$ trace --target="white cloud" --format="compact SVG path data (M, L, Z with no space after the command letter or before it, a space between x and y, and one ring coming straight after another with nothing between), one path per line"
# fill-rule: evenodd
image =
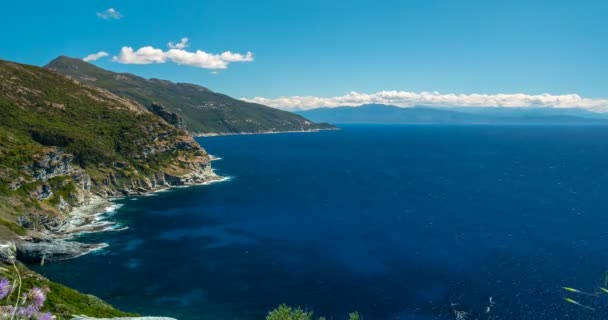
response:
M223 61L232 62L249 62L253 61L253 54L250 52L248 52L244 55L236 53L233 53L229 51L225 51L227 52L223 52L220 56Z
M150 46L140 48L135 52L132 47L125 46L121 50L118 56L113 57L113 61L114 61L126 64L143 64L162 63L166 62L165 54L161 49L157 49Z
M183 49L189 47L189 39L185 37L181 39L179 43L175 44L172 41L167 44L169 48L174 49Z
M117 20L123 18L123 16L120 12L113 8L110 8L106 10L101 12L97 12L96 15L100 18L106 20Z
M423 106L431 106L454 107L462 106L473 107L544 107L565 108L578 107L600 112L608 112L608 99L598 99L584 98L577 94L552 95L547 93L543 94L533 95L519 93L513 94L442 94L438 92L422 92L418 93L403 91L383 91L369 94L354 92L341 96L331 97L299 96L283 97L271 99L262 97L242 98L243 101L258 103L287 110L304 109L310 109L318 107L359 106L363 104L388 104L402 107Z
M198 50L195 52L189 52L185 50L175 49L171 49L165 53L166 57L172 61L180 65L185 65L208 69L225 69L229 63L223 60L219 55L211 54Z
M125 64L141 64L164 63L170 61L180 65L184 65L207 69L226 69L230 63L237 62L250 62L254 60L253 53L249 52L245 54L234 53L229 50L219 54L212 54L201 50L191 51L183 50L189 46L188 38L182 38L180 42L176 44L172 42L168 43L169 50L165 51L149 46L143 47L135 50L131 47L126 46L122 48L118 56L113 57L113 61Z
M84 61L89 62L95 61L101 58L105 57L109 55L107 52L101 51L96 53L90 54L83 58Z

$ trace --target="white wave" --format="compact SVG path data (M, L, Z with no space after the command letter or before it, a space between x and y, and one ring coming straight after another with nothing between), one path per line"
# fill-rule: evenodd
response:
M208 185L223 182L227 181L232 180L232 177L228 176L224 176L220 178L220 179L208 181L205 182L200 184L201 185Z
M117 210L123 206L123 204L112 204L112 205L105 208L104 213L109 214L109 213L113 213Z

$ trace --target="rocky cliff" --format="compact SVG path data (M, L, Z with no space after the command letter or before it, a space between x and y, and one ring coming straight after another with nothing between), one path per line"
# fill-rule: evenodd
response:
M172 186L206 182L217 178L212 171L208 154L184 131L179 129L179 119L159 106L154 114L136 102L115 95L107 91L85 85L64 76L36 67L0 61L0 173L0 239L14 239L19 236L30 241L22 247L28 258L36 257L36 252L49 252L48 243L67 233L66 223L72 219L75 208L81 208L96 199L145 193ZM56 241L63 249L56 257L69 257L72 251L77 254L79 249ZM177 121L171 124L166 121Z

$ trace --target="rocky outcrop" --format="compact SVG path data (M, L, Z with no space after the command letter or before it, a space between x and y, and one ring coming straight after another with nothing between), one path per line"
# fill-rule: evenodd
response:
M30 197L40 202L48 201L52 202L55 208L64 213L68 213L75 207L83 204L90 198L92 182L90 177L85 170L74 163L74 156L64 152L55 147L47 147L42 152L38 153L30 164L23 166L20 170L22 174L20 178L9 184L9 188L16 190L24 186L28 186L25 189Z
M67 154L54 147L51 147L43 154L38 157L29 165L24 167L23 171L31 175L35 179L41 181L49 180L54 177L67 174L73 169L72 162L74 158L71 154Z
M69 259L77 257L92 251L106 247L108 244L87 244L71 241L52 239L43 240L39 239L33 239L29 241L20 241L16 243L17 253L17 257L20 261L32 263L37 263L43 261L49 261L47 262Z
M141 174L136 170L130 171L134 176L127 180L121 174L121 169L132 168L128 163L116 163L115 167L109 170L105 178L94 181L86 171L74 163L74 157L52 148L45 154L39 156L36 161L25 169L32 178L23 182L36 186L31 188L30 197L51 204L63 214L44 214L27 212L16 219L19 225L35 232L17 242L18 259L27 262L53 261L73 258L104 247L106 244L86 244L68 240L79 233L105 231L114 228L113 223L97 219L97 215L111 204L105 199L116 197L145 194L165 188L205 183L219 178L212 170L208 156L189 136L172 142L153 146L156 153L170 153L188 151L185 157L176 156L174 161L168 163L164 169L146 174Z
M161 105L153 103L148 108L149 111L161 117L168 123L182 130L187 130L185 122L183 118L177 114L173 112L171 112Z

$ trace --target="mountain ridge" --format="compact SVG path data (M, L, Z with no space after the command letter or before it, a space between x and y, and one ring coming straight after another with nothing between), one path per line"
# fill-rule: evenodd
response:
M608 124L608 115L601 114L578 108L559 109L555 108L537 108L533 107L525 108L489 107L429 107L425 106L403 107L381 104L366 104L368 105L354 106L323 107L306 110L296 111L296 113L303 115L315 121L321 121L330 123L393 124L529 124L533 125L552 124Z
M176 82L154 78L147 79L130 73L119 73L103 69L80 59L61 56L46 64L45 68L70 77L78 81L107 90L119 96L125 97L138 102L147 108L156 108L161 107L165 111L158 115L164 114L182 124L181 128L188 130L192 135L204 135L275 132L292 131L311 131L333 128L329 125L314 123L297 114L269 107L232 98L227 95L214 92L205 87L196 84Z

